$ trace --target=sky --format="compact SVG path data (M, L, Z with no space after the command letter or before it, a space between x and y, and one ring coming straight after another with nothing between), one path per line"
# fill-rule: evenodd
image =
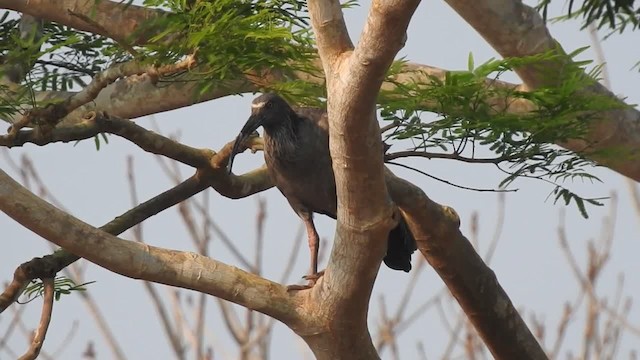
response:
M536 313L547 323L551 339L566 301L572 301L579 290L574 276L558 244L558 227L561 211L565 210L567 239L580 265L584 266L588 241L601 238L604 218L612 211L613 203L607 200L601 208L589 207L590 219L584 219L574 207L565 208L546 197L553 188L546 183L520 179L514 184L520 191L505 194L506 211L499 244L490 263L504 289L527 321ZM31 158L51 193L75 216L95 226L104 224L131 207L127 181L127 156L133 156L140 200L146 200L171 187L173 183L163 173L155 157L112 135L108 144L96 151L93 140L40 147L32 145L11 149L0 157L0 167L19 180L18 174L9 167L5 154L17 161L25 154ZM95 298L129 359L173 357L150 300L140 281L129 279L88 264L85 279L97 282L89 286L89 292ZM419 7L409 27L407 44L400 54L411 61L454 70L467 69L468 54L473 53L476 65L499 55L443 1L424 1ZM272 189L256 196L237 200L227 199L208 189L208 205L215 220L240 249L251 255L254 246L257 197L266 200L265 249L265 277L275 280L281 278L283 253L287 255L301 223L277 189ZM624 295L640 294L640 263L636 260L640 249L638 216L631 202L626 178L604 168L596 168L592 171L602 179L602 184L569 184L586 197L608 196L613 192L617 193L615 236L610 262L596 286L600 294L613 294L619 274L625 274ZM155 121L164 133L179 134L181 142L191 146L218 149L235 137L249 113L252 95L230 97L135 120L147 128ZM478 241L481 254L485 253L494 233L498 216L498 194L461 190L398 167L391 167L394 172L418 185L436 202L453 207L460 215L462 232L469 235L472 214L479 213ZM60 347L71 328L78 327L58 359L78 359L88 340L94 342L100 359L113 358L78 295L72 295L55 304L53 319L44 348L50 354ZM627 97L627 103L637 104L640 100L637 90L640 74L631 68L640 58L639 36L637 32L612 37L603 43L612 90ZM49 243L0 213L0 227L3 231L4 245L0 255L0 281L10 281L14 270L21 262L50 252ZM416 342L422 341L430 358L438 358L449 340L441 317L433 309L424 313L399 339L402 359L417 359ZM404 162L432 174L466 186L495 188L503 176L490 166L431 160L417 159ZM176 210L172 208L144 222L144 240L153 245L190 251L194 249ZM388 309L395 309L411 276L382 267L375 286L370 315L372 334L378 321L378 296L383 293ZM238 354L225 330L216 302L209 298L206 340L213 347L217 358L232 359ZM304 344L284 326L278 325L273 337L272 354L274 359L305 358L310 356ZM580 30L579 22L563 22L550 25L552 35L569 51L592 44L588 33ZM442 289L443 284L431 268L423 267L408 308L413 310ZM345 15L351 36L356 42L370 4L364 0L360 6L346 11ZM580 348L584 315L580 313L567 334L565 350ZM262 155L247 152L236 157L234 172L241 173L262 164ZM215 236L209 252L214 259L241 267ZM305 274L308 260L306 238L302 243L290 282ZM331 239L336 222L323 216L315 216L320 237ZM34 327L39 316L40 299L25 308L24 321ZM623 336L620 354L625 354L640 342L629 333ZM14 335L8 342L14 351L21 352L28 346L23 337ZM627 321L640 327L640 310L636 307L631 310ZM0 317L0 338L12 314L11 309ZM551 15L562 14L562 1L556 1ZM580 59L596 59L590 48L581 55ZM192 175L191 169L181 166L183 178ZM500 79L517 82L517 78L507 75ZM0 351L0 360L10 359L7 353ZM170 290L160 287L162 296L167 297ZM403 144L395 144L391 151L402 150ZM121 238L133 239L128 231Z

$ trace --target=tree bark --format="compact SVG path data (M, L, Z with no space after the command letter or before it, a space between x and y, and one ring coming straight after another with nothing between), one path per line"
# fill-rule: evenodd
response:
M547 356L517 311L506 293L499 283L494 273L485 263L459 229L460 221L458 216L452 208L440 205L429 199L421 189L406 181L396 177L389 171L387 175L390 194L394 201L402 210L418 243L419 250L444 281L452 294L456 299L493 355L495 359L547 359Z
M195 253L168 250L136 242L124 240L99 230L64 212L36 196L9 177L4 171L0 170L0 209L13 219L34 232L68 251L111 271L135 279L140 279L193 290L212 295L263 313L281 321L295 329L301 322L300 299L289 294L284 286L267 280L255 275Z

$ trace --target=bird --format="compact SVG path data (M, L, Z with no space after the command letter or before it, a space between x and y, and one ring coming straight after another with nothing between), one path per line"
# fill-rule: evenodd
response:
M253 100L251 106L251 114L236 139L228 163L228 171L231 175L235 155L240 152L243 142L262 126L264 133L264 156L269 175L275 185L288 201L293 210L305 224L310 252L310 273L303 277L309 284L298 286L289 286L290 290L305 289L313 287L323 272L318 272L319 237L312 218L315 212L337 219L337 202L336 187L329 147L329 128L327 112L323 109L310 107L292 107L280 95L273 93L264 93ZM417 248L416 242L403 217L389 233L387 244L387 252L383 260L389 268L407 272L411 271L411 255Z

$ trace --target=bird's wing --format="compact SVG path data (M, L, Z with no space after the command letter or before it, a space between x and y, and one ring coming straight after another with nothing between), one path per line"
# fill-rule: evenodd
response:
M329 128L328 123L328 117L327 113L325 109L310 107L294 107L294 111L300 116L305 118L313 123L328 133Z

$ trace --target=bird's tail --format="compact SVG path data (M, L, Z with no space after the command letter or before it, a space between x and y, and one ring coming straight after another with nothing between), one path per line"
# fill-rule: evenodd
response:
M383 260L387 267L396 270L401 270L407 272L411 271L411 255L417 248L416 242L403 216L397 226L393 229L391 231L388 238L387 253Z

